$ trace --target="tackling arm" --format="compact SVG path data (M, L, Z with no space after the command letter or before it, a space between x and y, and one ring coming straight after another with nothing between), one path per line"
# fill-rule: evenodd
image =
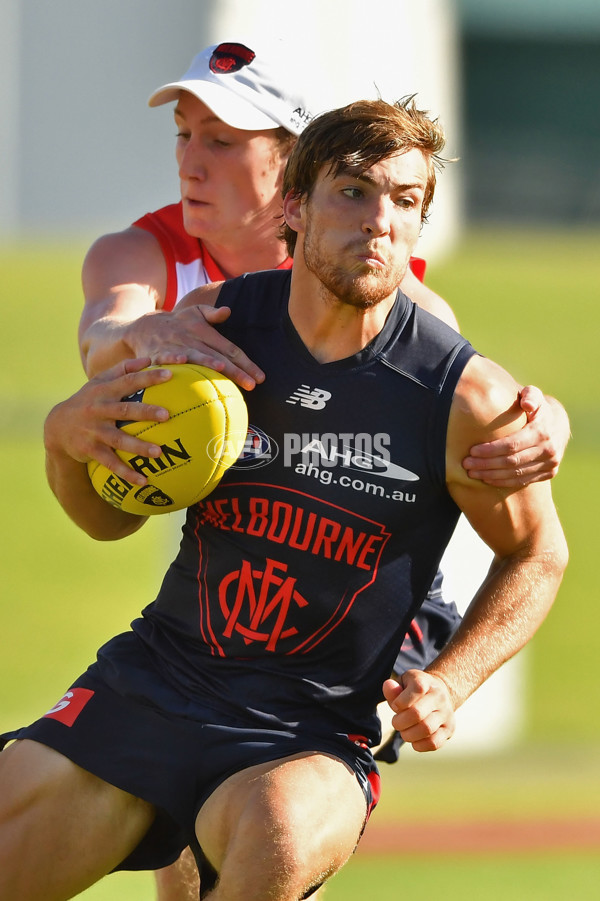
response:
M148 355L143 346L151 335L157 331L158 323L154 321L166 295L166 265L159 244L153 236L143 230L131 227L119 233L105 235L97 240L87 253L82 270L82 283L85 301L79 325L79 344L82 361L87 375L91 377L125 359Z
M265 375L237 346L223 338L215 327L229 316L226 308L215 309L212 285L197 289L189 295L199 299L191 301L182 300L172 312L161 310L166 293L167 269L162 251L155 237L141 229L132 227L122 232L103 236L90 249L83 264L82 279L85 301L79 327L79 342L82 361L88 377L97 375L121 360L148 357L154 363L172 364L190 362L209 367L226 375L243 388L251 390Z

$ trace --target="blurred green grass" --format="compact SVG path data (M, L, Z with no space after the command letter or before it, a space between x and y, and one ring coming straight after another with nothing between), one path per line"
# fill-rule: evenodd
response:
M527 856L522 854L478 857L468 855L451 858L443 855L429 856L403 856L400 851L397 858L389 857L375 860L357 857L335 876L325 891L325 901L365 901L375 898L388 899L424 894L429 898L442 898L446 901L505 901L509 898L514 901L593 901L597 899L600 865L596 855L572 853L552 856L540 855Z
M571 549L571 561L555 607L530 647L527 664L527 729L521 745L495 755L471 758L405 754L401 766L384 768L384 797L377 814L378 820L489 815L505 817L597 815L600 792L600 682L597 665L600 612L596 588L598 469L600 450L600 409L597 342L600 322L600 265L597 232L513 232L484 230L467 235L450 260L429 269L428 283L451 303L465 332L477 349L506 366L520 381L537 384L561 399L572 417L573 439L553 490ZM119 543L95 544L61 513L45 482L42 443L43 420L50 406L80 387L83 373L76 349L76 329L81 303L79 272L86 243L1 247L3 362L0 372L0 397L3 407L0 453L4 521L0 549L3 588L0 604L0 730L15 727L46 711L92 658L99 643L125 627L155 593L167 551L157 553L157 546L173 544L167 517L154 519L141 533ZM510 873L521 873L517 863L455 861L452 866L426 861L428 889L444 888L447 898L462 897L499 898L501 886L516 898L587 898L588 863L555 853L543 862L531 860L532 890L518 892ZM153 896L150 874L118 874L85 893L87 901L135 901ZM357 859L332 883L327 899L370 897L369 886L360 888L367 862ZM400 861L376 867L377 894L384 896L388 872L391 886L414 887L412 866ZM581 872L572 894L549 891L570 877L572 869ZM544 895L537 886L550 886Z

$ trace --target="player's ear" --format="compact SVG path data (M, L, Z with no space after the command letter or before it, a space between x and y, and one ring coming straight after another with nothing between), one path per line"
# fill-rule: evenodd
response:
M289 191L285 196L283 202L283 213L285 221L290 228L295 232L299 232L303 230L303 226L305 205L304 201L301 195Z

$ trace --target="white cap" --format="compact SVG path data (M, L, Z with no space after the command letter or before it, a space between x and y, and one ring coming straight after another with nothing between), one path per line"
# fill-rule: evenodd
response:
M279 72L265 54L256 52L241 43L225 42L207 48L195 57L188 70L179 81L164 85L152 94L148 102L152 108L176 100L181 90L189 91L207 105L216 116L232 127L248 130L259 130L275 128L281 126L298 136L313 117L300 93L285 88L286 76L286 66L281 61Z

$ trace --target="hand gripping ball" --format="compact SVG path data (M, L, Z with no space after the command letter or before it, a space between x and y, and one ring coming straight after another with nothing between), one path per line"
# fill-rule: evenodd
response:
M95 490L107 502L123 511L145 516L176 511L192 505L210 493L218 484L224 474L238 457L246 440L248 421L246 404L238 387L226 376L200 365L187 363L167 366L173 376L166 382L151 386L125 399L164 406L171 415L166 422L132 421L116 423L121 429L144 440L158 444L162 449L161 457L152 458L116 450L117 455L132 468L147 477L148 483L144 488L130 483L96 461L88 462L88 473Z

